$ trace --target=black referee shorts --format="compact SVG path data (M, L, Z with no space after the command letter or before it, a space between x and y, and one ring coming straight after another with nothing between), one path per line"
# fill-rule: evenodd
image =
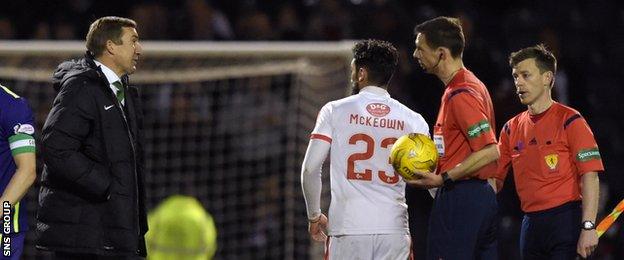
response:
M485 180L471 179L469 180L457 181L450 187L443 187L438 189L431 213L427 241L427 259L436 260L443 259L447 260L476 259L498 259L496 234L497 230L497 203L495 193L490 185Z
M582 207L580 201L574 201L549 209L537 212L527 213L524 217L522 223L520 241L520 248L523 259L542 259L563 260L574 259L578 255L576 251L578 240L581 230Z

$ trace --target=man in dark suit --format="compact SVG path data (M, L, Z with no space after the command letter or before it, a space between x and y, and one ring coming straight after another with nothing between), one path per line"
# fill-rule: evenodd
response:
M142 49L134 20L117 17L102 17L91 24L86 40L87 52L84 59L68 61L60 64L53 77L53 86L58 92L43 129L41 150L44 162L37 218L37 249L53 251L57 259L133 259L146 255L144 238L147 228L143 171L141 125L142 121L141 106L137 88L128 86L128 75L134 73Z

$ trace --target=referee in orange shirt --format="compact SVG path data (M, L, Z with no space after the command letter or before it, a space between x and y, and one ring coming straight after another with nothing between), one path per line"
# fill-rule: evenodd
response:
M435 200L432 208L427 236L427 259L435 260L444 259L450 260L467 259L497 259L496 221L497 209L496 195L488 180L494 178L497 168L495 162L499 156L494 128L495 126L493 105L487 88L473 73L464 66L462 57L465 41L462 28L458 19L449 17L438 17L417 25L414 56L425 71L438 77L444 83L445 88L433 134L440 159L435 173L419 173L420 179L405 181L413 185L426 188L440 187L437 191Z
M518 96L522 104L528 106L528 110L517 115L507 122L501 131L499 145L501 155L499 161L497 175L499 189L511 165L513 169L516 188L521 202L521 207L525 215L522 223L520 246L523 259L574 259L578 253L582 257L589 257L599 241L595 230L599 189L599 181L597 173L604 170L599 151L592 132L586 121L576 110L554 101L551 96L556 70L556 57L541 44L512 53L509 60Z

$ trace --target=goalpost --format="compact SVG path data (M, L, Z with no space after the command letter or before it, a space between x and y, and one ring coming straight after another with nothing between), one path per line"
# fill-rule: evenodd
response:
M136 73L130 76L130 84L139 86L144 107L145 120L144 124L147 202L149 210L169 195L184 194L196 197L212 215L218 229L218 242L217 259L314 259L320 245L311 242L307 233L307 220L300 185L300 165L318 112L324 103L345 96L348 91L352 41L337 42L143 42L143 50ZM52 73L58 64L65 60L82 57L85 49L83 41L0 41L0 82L28 100L35 114L36 126L39 134L56 93L51 86ZM27 196L30 231L27 236L24 257L28 259L43 256L33 248L38 187L33 187ZM324 208L329 202L329 182L325 181L323 196Z

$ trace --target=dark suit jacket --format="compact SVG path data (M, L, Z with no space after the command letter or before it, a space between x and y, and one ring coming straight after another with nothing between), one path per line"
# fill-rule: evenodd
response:
M142 141L141 131L142 113L138 90L134 87L125 88L125 105L121 106L110 88L107 79L88 53L84 59L63 62L54 73L53 86L58 92L43 129L41 151L44 163L37 217L37 248L45 250L106 255L146 255L144 235L147 231L143 170ZM127 76L121 79L127 84Z

